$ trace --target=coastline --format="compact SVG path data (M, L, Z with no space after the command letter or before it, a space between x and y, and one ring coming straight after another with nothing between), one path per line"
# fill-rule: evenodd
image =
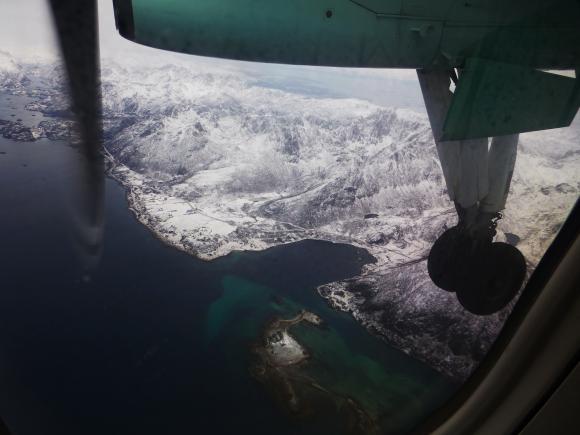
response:
M387 344L426 364L453 381L462 381L468 376L477 362L462 359L450 362L447 353L434 354L431 348L441 346L441 342L430 345L427 352L420 350L426 348L422 345L414 346L412 342L401 340L378 321L374 320L359 309L361 297L345 289L353 283L362 282L384 275L385 270L398 269L404 270L406 266L425 263L428 246L422 243L419 259L410 259L402 248L399 252L392 250L369 249L369 244L339 235L331 235L313 230L294 232L285 240L280 238L265 240L257 239L247 243L241 239L236 242L227 241L216 248L213 240L204 240L206 250L202 252L196 251L191 244L183 243L176 233L164 230L163 223L151 213L147 205L147 195L156 196L154 189L147 185L145 178L119 163L107 152L107 158L111 166L107 170L107 174L120 184L125 190L128 207L138 222L148 228L153 235L165 244L204 261L210 261L230 254L236 251L262 251L276 246L308 240L317 240L332 243L343 243L364 249L377 261L363 266L361 274L344 281L332 282L321 285L315 290L327 303L331 308L348 313L371 334L380 338ZM452 215L450 211L444 211L437 216L442 220L441 226L445 225L446 219ZM394 264L389 262L398 259ZM376 291L381 291L377 285Z
M473 372L494 342L518 298L499 312L489 316L477 316L466 311L458 302L455 295L438 289L430 280L426 268L426 258L432 244L445 229L455 224L455 211L450 207L436 207L424 210L410 209L404 214L383 212L331 222L325 225L308 228L270 218L265 207L287 200L283 193L257 195L238 198L207 189L204 185L204 171L190 179L162 181L151 179L121 164L111 164L109 173L125 188L128 206L140 223L144 225L161 241L201 260L210 261L237 251L262 251L276 246L309 240L348 244L364 250L375 258L375 262L364 265L360 274L348 279L319 285L316 291L332 308L349 314L370 333L383 339L387 344L428 365L451 380L462 382ZM518 217L531 192L524 186L513 193L504 220L500 221L496 241L506 241L510 233L521 235L516 242L528 261L528 277L555 235L557 226L538 234L533 226L521 226L528 221ZM552 219L567 212L567 202L573 191L555 191L552 202L555 206L544 219ZM196 185L194 198L186 195ZM543 200L533 196L534 202Z

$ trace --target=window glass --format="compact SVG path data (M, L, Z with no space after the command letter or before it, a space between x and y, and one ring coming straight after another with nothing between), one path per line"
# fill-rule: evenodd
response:
M87 169L51 17L45 2L29 0L0 6L6 25L0 28L0 223L2 230L0 304L0 415L15 434L180 433L379 434L408 432L444 403L477 368L501 330L526 283L577 200L580 183L580 122L574 121L570 127L456 142L434 140L434 133L443 127L439 103L447 104L458 90L448 72L439 75L407 69L364 69L255 63L179 54L139 45L122 38L116 31L111 1L99 2L104 180L102 219L89 224L77 209L92 193L82 188ZM460 83L469 72L458 71Z

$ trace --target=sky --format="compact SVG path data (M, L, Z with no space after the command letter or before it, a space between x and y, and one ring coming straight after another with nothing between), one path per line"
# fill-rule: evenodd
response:
M136 44L121 37L115 29L112 0L98 0L99 10L99 34L101 59L111 60L122 65L145 65L150 66L170 64L177 64L188 67L201 67L249 75L264 85L302 93L315 92L328 96L361 98L385 106L408 107L419 108L423 105L414 70L382 70L347 68L331 68L267 64L207 58L158 50ZM49 61L59 58L59 52L52 24L52 19L47 0L0 0L0 15L2 22L0 29L0 50L7 52L19 59L30 61Z
M2 24L0 28L0 49L13 55L28 59L52 59L58 53L52 28L50 15L46 0L0 0L0 17L2 17Z

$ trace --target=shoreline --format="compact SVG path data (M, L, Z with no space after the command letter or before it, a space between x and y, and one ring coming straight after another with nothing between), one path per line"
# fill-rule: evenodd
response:
M192 256L200 260L208 262L227 256L236 252L257 252L278 246L294 243L306 240L318 241L335 244L347 244L357 248L365 250L375 261L363 265L363 272L370 265L376 264L379 260L367 247L360 243L356 243L349 239L338 235L334 238L328 238L314 230L305 230L308 234L295 239L277 243L270 243L266 246L251 249L241 246L238 249L234 248L226 248L219 253L214 255L205 255L188 248L178 243L175 243L167 238L167 234L159 230L152 220L152 218L144 207L139 206L138 194L133 191L134 186L114 172L118 164L107 150L105 158L109 161L114 161L115 167L105 169L105 174L120 185L124 190L128 208L134 216L137 222L145 226L155 237L166 245ZM122 165L130 171L126 166Z
M405 240L393 240L394 248L365 243L352 237L348 237L316 229L304 229L287 231L288 227L281 228L281 238L261 239L258 229L258 235L250 234L249 245L243 238L225 243L219 239L209 243L202 241L202 245L206 248L205 252L201 252L177 239L175 235L163 230L163 225L147 207L147 195L159 195L165 198L170 198L156 187L148 185L146 177L138 174L116 160L104 146L104 157L106 161L105 174L116 182L124 189L127 206L138 223L143 225L159 240L166 246L177 249L198 259L208 262L235 252L263 251L276 246L294 243L306 240L313 240L330 243L343 243L363 250L375 259L375 262L364 264L359 274L346 280L331 282L318 286L315 290L331 308L348 313L372 335L381 339L388 345L427 365L442 375L453 381L462 381L467 378L477 364L477 360L461 357L450 362L450 351L441 348L446 343L424 341L420 336L418 341L408 340L406 333L400 333L386 325L379 319L373 318L373 314L366 311L365 305L369 295L362 295L350 289L351 284L371 281L370 286L374 289L375 295L381 296L384 286L378 282L382 276L396 270L404 270L411 266L424 263L427 251L424 241L420 240L418 245L412 246L410 255L405 252L409 250ZM448 210L430 210L419 222L432 219L438 219L442 227L452 213ZM488 338L485 348L479 353L483 354L493 341L507 314L491 322L492 330L487 333ZM272 233L276 234L278 222L253 216L251 224L273 226Z
M464 377L455 375L449 370L442 369L427 358L423 358L408 347L402 346L395 340L391 340L387 330L370 322L358 313L350 301L356 297L352 294L346 303L337 303L338 299L333 292L328 291L331 287L341 293L343 283L364 279L387 265L381 262L381 256L377 256L366 246L350 241L329 239L321 236L317 237L314 231L295 240L290 240L279 243L273 243L256 249L245 249L241 246L236 249L226 249L212 256L201 255L188 247L170 240L165 232L159 230L157 224L147 212L146 208L139 205L139 193L135 191L135 187L116 170L120 165L127 171L132 171L125 166L117 162L107 151L109 162L114 165L106 170L107 175L120 185L124 190L128 208L138 223L144 226L159 240L165 245L178 250L197 259L208 262L227 256L236 252L254 252L263 251L277 246L311 240L329 243L342 243L362 249L372 257L375 261L363 265L360 274L343 281L336 281L323 284L314 289L319 296L323 298L328 306L334 310L344 312L353 317L356 322L366 329L368 333L381 340L387 345L404 353L408 356L428 366L453 382L462 381ZM398 263L390 268L403 268L410 264L420 263L426 261L426 255L419 259L412 259L405 263Z

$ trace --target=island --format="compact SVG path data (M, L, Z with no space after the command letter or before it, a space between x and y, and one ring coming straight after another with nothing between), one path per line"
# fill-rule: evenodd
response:
M288 332L289 328L303 321L316 325L320 325L322 321L316 314L303 310L293 319L276 319L266 328L264 349L269 365L278 367L298 364L308 358L309 354L297 340Z
M264 329L259 343L253 346L255 361L250 370L255 379L262 383L281 408L298 422L309 421L324 417L324 413L333 412L337 414L334 419L339 422L343 433L351 435L378 434L379 428L375 419L352 398L347 397L330 390L309 375L304 368L312 354L291 334L290 329L303 322L312 326L319 327L323 325L322 319L314 313L302 309L296 316L289 319L276 318L269 322Z

